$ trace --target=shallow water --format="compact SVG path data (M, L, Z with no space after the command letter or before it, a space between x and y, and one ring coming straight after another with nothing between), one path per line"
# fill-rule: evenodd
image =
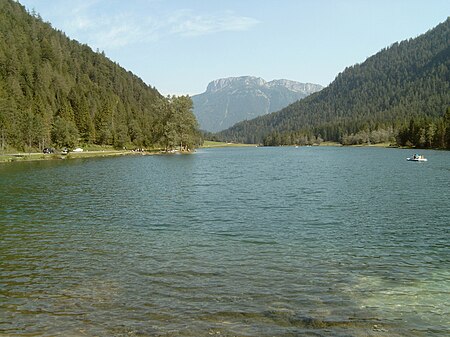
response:
M0 335L23 336L408 336L442 336L450 334L450 271L450 152L422 151L429 160L425 163L406 162L412 151L393 149L360 148L240 148L200 150L195 155L151 156L2 164L0 170Z

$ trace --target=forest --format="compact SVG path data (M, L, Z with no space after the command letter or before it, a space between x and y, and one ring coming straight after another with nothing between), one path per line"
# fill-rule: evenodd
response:
M189 96L171 97L164 97L154 88L149 86L138 77L107 58L103 52L94 52L89 46L70 39L62 32L52 28L51 24L43 21L39 14L27 11L23 6L13 0L0 0L0 148L1 152L14 151L37 151L49 146L64 147L82 146L88 144L111 145L117 148L153 148L190 150L201 140L193 110L192 100Z
M326 88L277 112L239 123L230 128L208 137L216 140L251 143L258 143L271 146L296 144L300 145L317 143L323 140L339 142L345 145L358 144L384 143L423 148L450 148L450 44L450 17L447 20L421 36L393 44L370 57L364 62L347 68Z

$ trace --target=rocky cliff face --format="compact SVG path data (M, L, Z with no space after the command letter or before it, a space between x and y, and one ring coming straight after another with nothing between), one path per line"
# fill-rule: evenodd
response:
M279 110L292 103L324 88L318 84L302 83L283 79L266 82L263 78L248 76L241 77L233 77L214 80L208 84L206 92L192 97L194 105L194 112L199 122L201 129L213 132L216 132L227 128L242 120L254 118L258 116Z

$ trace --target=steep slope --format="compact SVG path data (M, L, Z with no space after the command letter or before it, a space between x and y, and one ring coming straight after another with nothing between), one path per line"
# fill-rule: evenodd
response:
M70 39L46 23L35 13L30 14L17 2L10 0L0 0L0 150L41 149L47 146L74 146L81 143L90 143L123 146L147 146L181 144L179 120L189 124L183 130L184 139L195 133L195 118L192 113L192 102L174 99L169 100L162 97L156 89L150 87L139 78L110 60L102 53L94 52L87 46ZM175 109L172 105L181 105L184 109ZM176 113L185 115L181 119Z
M450 18L419 37L394 44L369 58L363 63L347 68L325 89L291 105L278 112L240 123L218 134L218 139L253 142L264 142L272 145L297 143L301 138L319 136L325 140L342 141L347 136L364 131L368 133L378 130L390 130L391 136L403 130L412 120L422 120L422 133L427 127L435 130L426 136L430 142L437 142L437 134L445 133L447 128L444 116L450 104L449 72L450 64ZM445 146L442 142L437 147Z
M194 105L194 112L202 129L213 132L225 129L240 121L254 118L261 115L276 111L312 93L323 89L320 85L307 83L307 84L286 80L275 80L267 82L261 78L249 76L243 76L241 77L235 77L219 79L209 83L206 92L192 97Z

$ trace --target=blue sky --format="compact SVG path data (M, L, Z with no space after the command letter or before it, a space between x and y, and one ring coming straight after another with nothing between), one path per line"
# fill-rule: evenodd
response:
M148 84L155 87L164 95L197 94L203 92L210 81L218 78L248 75L261 77L268 81L282 78L299 81L328 85L345 67L362 62L368 57L395 42L418 36L442 22L450 15L450 1L445 0L232 0L59 0L18 0L29 9L33 9L54 27L63 31L71 38L105 52L108 57L139 76Z

